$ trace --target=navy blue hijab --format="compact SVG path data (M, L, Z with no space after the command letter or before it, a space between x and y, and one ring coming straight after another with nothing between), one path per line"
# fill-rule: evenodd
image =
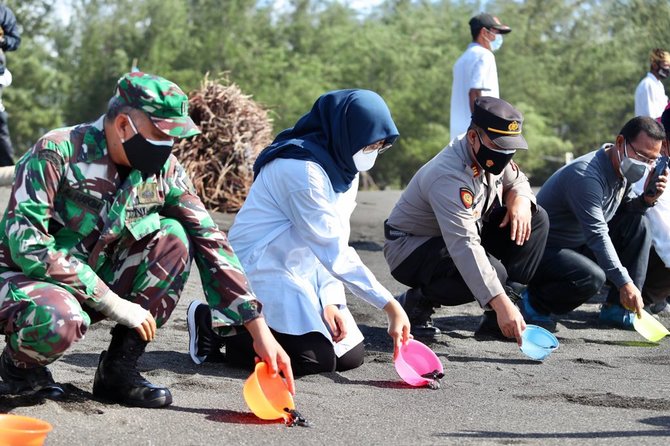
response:
M354 178L358 172L353 161L353 155L365 146L383 140L392 144L399 134L386 103L377 93L367 90L352 89L327 92L316 100L310 112L301 117L294 126L279 133L272 143L260 153L252 168L256 178L264 165L277 158L308 160L318 163L326 171L335 192L343 192L349 189Z

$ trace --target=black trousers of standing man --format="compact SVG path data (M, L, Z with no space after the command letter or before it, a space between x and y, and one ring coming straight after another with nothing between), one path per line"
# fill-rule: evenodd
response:
M529 283L537 268L545 248L549 227L548 217L545 210L538 205L532 215L530 239L520 246L510 239L510 226L499 227L507 211L507 207L501 207L492 211L487 222L483 223L481 234L481 243L487 253L489 261L495 269L499 279L503 285L511 283L524 285ZM437 306L441 305L454 306L470 302L475 299L471 291L465 282L448 252L442 237L433 237L415 250L410 256L391 272L395 279L411 288L420 288L422 294Z
M0 111L0 166L10 166L14 165L13 155L14 153L10 137L8 123L8 114L4 111Z

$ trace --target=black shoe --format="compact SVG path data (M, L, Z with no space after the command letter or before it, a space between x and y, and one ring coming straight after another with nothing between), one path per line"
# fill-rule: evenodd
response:
M434 308L431 302L423 295L419 289L411 288L396 298L406 311L411 325L411 334L418 338L433 338L441 334L441 330L433 325L431 317L434 312Z
M527 286L519 283L508 280L504 286L505 291L508 297L512 303L518 306L518 304L522 299L523 294L527 292Z
M492 310L486 310L483 314L478 327L474 333L476 339L485 340L491 339L509 341L515 339L505 337L500 328L497 321L497 314ZM518 306L522 298L521 294L525 292L526 286L516 282L508 281L504 286L505 292L512 303Z
M60 385L55 382L49 370L46 366L39 366L28 368L20 368L15 366L6 348L0 356L0 376L4 382L8 385L11 394L29 394L50 399L61 399L64 395L64 391Z
M496 311L488 310L482 315L479 325L474 334L476 339L487 340L487 339L508 340L503 334L498 324Z
M189 335L189 354L192 360L197 364L201 364L206 361L209 362L222 362L226 359L220 350L223 344L219 336L213 331L212 326L211 313L208 305L200 301L194 300L189 306L187 312L187 324Z
M172 403L172 396L168 388L155 386L142 377L137 369L137 361L144 351L148 342L142 340L135 330L118 324L112 330L112 339L108 351L102 351L94 379L93 395L133 407L156 408L163 407Z

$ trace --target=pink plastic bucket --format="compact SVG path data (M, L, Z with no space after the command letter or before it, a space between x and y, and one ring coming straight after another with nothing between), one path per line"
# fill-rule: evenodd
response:
M399 353L395 361L395 368L399 376L407 383L413 386L419 387L433 384L437 379L428 377L421 375L431 375L435 376L443 374L443 366L439 359L432 350L421 342L412 339L405 345L401 346Z

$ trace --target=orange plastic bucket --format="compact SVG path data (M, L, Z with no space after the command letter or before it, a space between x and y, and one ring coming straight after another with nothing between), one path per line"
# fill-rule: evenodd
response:
M42 446L48 433L52 430L52 426L48 422L38 419L25 416L9 414L0 414L0 446Z
M295 409L294 401L283 378L277 374L275 377L271 377L268 366L263 362L256 363L255 371L249 376L245 382L243 390L243 395L246 402L251 411L258 417L265 420L271 420L282 419L287 423L291 418L291 414L284 409L292 410Z

